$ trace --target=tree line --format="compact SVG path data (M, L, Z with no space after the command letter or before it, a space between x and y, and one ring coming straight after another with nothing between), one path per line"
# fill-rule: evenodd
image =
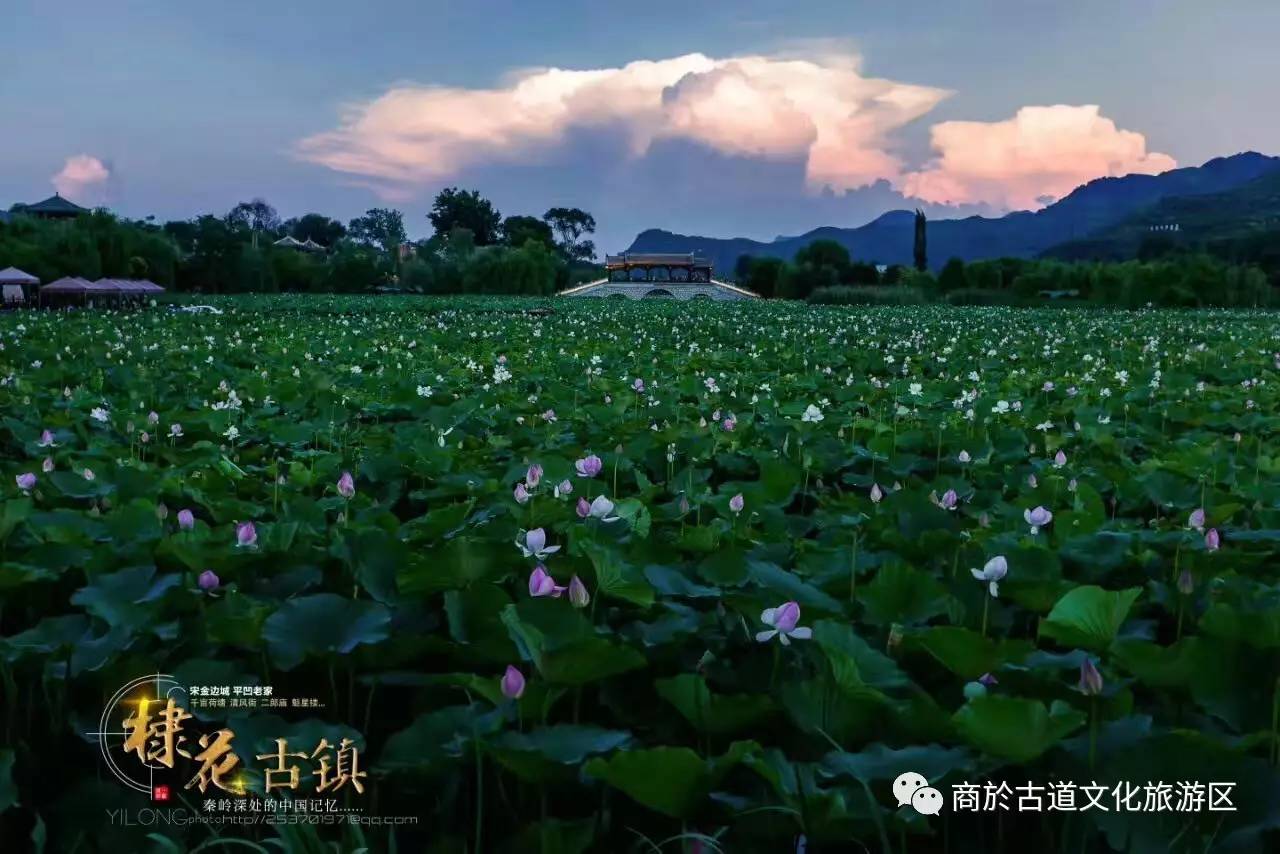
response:
M150 279L172 290L207 293L264 292L358 292L398 290L437 294L460 293L547 294L600 274L591 238L597 224L591 214L576 208L552 207L541 217L518 215L503 217L493 203L476 192L452 187L439 192L427 214L432 236L412 243L408 238L402 211L376 207L344 224L319 212L282 220L275 208L261 198L238 204L223 216L208 214L185 220L156 223L153 218L130 220L100 209L65 222L37 219L17 213L0 225L0 266L16 266L48 282L63 276ZM276 245L284 236L320 247L313 251Z
M1211 306L1246 307L1275 305L1277 288L1262 266L1202 251L1156 256L1117 262L1068 262L1046 259L1003 258L968 262L952 257L936 276L918 266L882 265L852 259L846 247L832 240L818 240L801 249L790 262L778 258L741 256L734 269L738 283L762 296L826 303L862 304L943 301L955 304L1005 304L1028 305L1048 302L1089 303L1129 307L1159 306L1180 307ZM925 267L922 253L917 251L916 265Z

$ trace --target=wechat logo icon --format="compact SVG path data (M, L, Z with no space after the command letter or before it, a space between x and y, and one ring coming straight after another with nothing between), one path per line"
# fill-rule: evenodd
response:
M893 783L893 792L899 807L909 805L922 815L938 815L944 804L943 794L937 789L930 786L924 776L916 772L907 772L898 776Z

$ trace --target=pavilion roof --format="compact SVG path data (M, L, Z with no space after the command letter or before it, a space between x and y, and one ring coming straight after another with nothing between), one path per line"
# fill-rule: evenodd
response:
M40 281L38 278L32 275L14 267L8 267L0 271L0 284L38 285Z
M76 277L64 277L41 287L41 293L85 293L92 290L91 283L83 279Z
M76 215L90 213L89 209L80 206L56 194L39 202L22 206L22 212L27 214L64 215Z

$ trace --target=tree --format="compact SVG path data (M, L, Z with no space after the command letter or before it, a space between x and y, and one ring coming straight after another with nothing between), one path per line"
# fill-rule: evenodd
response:
M348 236L354 241L363 245L376 247L388 255L394 263L398 263L399 247L407 241L407 237L401 212L397 210L374 208L368 210L365 215L351 220L347 229Z
M576 208L555 207L548 210L543 218L557 235L559 247L565 258L571 261L589 261L596 255L593 241L579 239L585 234L593 234L597 225L594 219L589 213Z
M280 227L280 219L275 209L263 199L257 197L250 202L240 202L226 215L227 222L234 228L248 229L252 235L252 243L255 249L258 245L259 233L266 232L274 234Z
M944 293L962 289L968 285L964 261L957 257L952 257L944 266L938 277L939 289Z
M741 254L738 257L734 267L734 279L737 283L742 284L746 282L750 276L751 270L756 259L755 256L748 254Z
M796 265L811 265L815 267L827 267L833 270L838 280L844 277L850 265L850 256L848 250L841 244L833 240L825 239L814 241L798 251L795 256Z
M455 228L467 228L472 234L476 246L487 246L498 242L501 234L501 216L489 200L485 199L476 191L466 191L451 187L439 192L428 215L437 237L446 241Z
M747 288L762 297L770 298L778 295L778 283L785 265L781 259L775 258L753 258L751 262L745 278L738 281Z
M346 227L340 222L318 213L308 213L301 217L287 220L282 227L289 235L300 241L310 240L325 247L331 247L346 235L347 231Z
M913 257L916 270L923 272L927 269L927 220L922 210L916 208L914 223Z
M508 216L504 221L502 228L506 243L513 247L519 248L531 239L549 248L555 248L555 241L551 226L536 217L520 215Z

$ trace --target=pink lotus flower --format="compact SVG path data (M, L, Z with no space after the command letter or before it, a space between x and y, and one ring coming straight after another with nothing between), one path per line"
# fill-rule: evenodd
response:
M967 450L962 450L957 457L958 462L962 464L967 464L971 461L971 457Z
M1054 468L1063 468L1067 463L1067 458L1065 454L1062 450L1059 450L1054 457Z
M1096 696L1102 692L1104 683L1102 676L1090 658L1086 658L1081 662L1078 690L1088 696Z
M337 490L342 497L346 499L351 499L355 494L355 485L354 480L349 471L343 471L337 483Z
M1206 549L1211 552L1216 551L1220 548L1220 536L1216 528L1211 528L1205 533L1204 541Z
M948 489L941 497L938 501L938 506L945 510L954 510L958 502L958 495L954 489Z
M601 472L603 465L602 460L594 454L578 460L575 463L575 468L579 476L586 477L595 477Z
M553 492L553 496L557 498L572 494L573 490L572 482L566 478L554 487Z
M789 601L778 607L766 609L761 615L761 621L772 629L757 633L756 640L762 643L767 642L777 635L782 645L790 645L790 638L803 639L810 639L813 631L809 628L797 626L800 615L800 608L797 602Z
M731 498L729 502L729 508L735 515L741 513L745 504L742 493L738 493Z
M513 666L508 665L500 681L501 693L509 699L515 700L520 698L524 692L526 685L526 679L519 670Z
M1038 534L1040 528L1049 524L1053 518L1053 514L1041 505L1024 511L1024 519L1030 527L1030 533L1034 535Z
M53 434L47 429L42 431L41 436L37 444L39 447L44 448L51 447L55 445Z
M530 499L530 495L523 482L516 484L513 493L513 497L518 504L525 505Z
M54 471L54 463L52 457L46 457L42 463L41 469L44 473L48 473Z
M89 468L85 468L82 473L83 476L86 481L93 481L96 477L93 471Z
M585 519L590 515L591 509L591 504L585 500L587 499L579 497L576 506L576 512L579 518Z
M28 472L17 475L15 478L16 484L25 494L35 487L37 479L34 473Z
M736 420L730 416L724 419L722 424L723 428L726 432L733 432L736 428Z
M147 418L148 424L153 426L157 424L159 420L159 415L154 411L149 411Z
M520 534L515 543L525 558L534 557L540 560L559 550L561 546L547 546L546 541L546 534L542 528L536 528Z
M181 530L193 530L195 521L194 515L190 509L182 509L177 515L177 520Z
M1206 524L1206 515L1203 508L1198 508L1192 511L1188 519L1188 527L1199 532L1203 532Z
M535 489L539 484L543 473L543 469L541 465L535 463L528 467L526 475L526 484L529 489Z
M540 564L531 572L528 581L528 588L530 595L536 598L549 596L558 598L564 592L565 588L557 585L552 577L546 571L545 567Z
M1027 481L1029 487L1033 489L1037 488L1038 484L1038 481L1034 473L1028 476Z
M645 384L642 378L636 378L632 385L633 389L638 393L643 393L645 389Z
M591 599L590 595L580 578L575 573L572 577L568 587L568 597L571 604L577 608L584 608L590 603Z
M616 505L602 494L592 501L589 507L589 515L603 522L612 522L618 520L620 517L611 514Z
M245 522L236 524L236 533L237 547L243 547L248 548L255 547L257 542L257 536L256 529L252 521Z
M998 684L998 679L988 672L979 677L977 681L985 687L992 687Z
M220 579L212 570L206 570L198 576L197 582L200 589L206 592L210 592L216 589L220 586Z

